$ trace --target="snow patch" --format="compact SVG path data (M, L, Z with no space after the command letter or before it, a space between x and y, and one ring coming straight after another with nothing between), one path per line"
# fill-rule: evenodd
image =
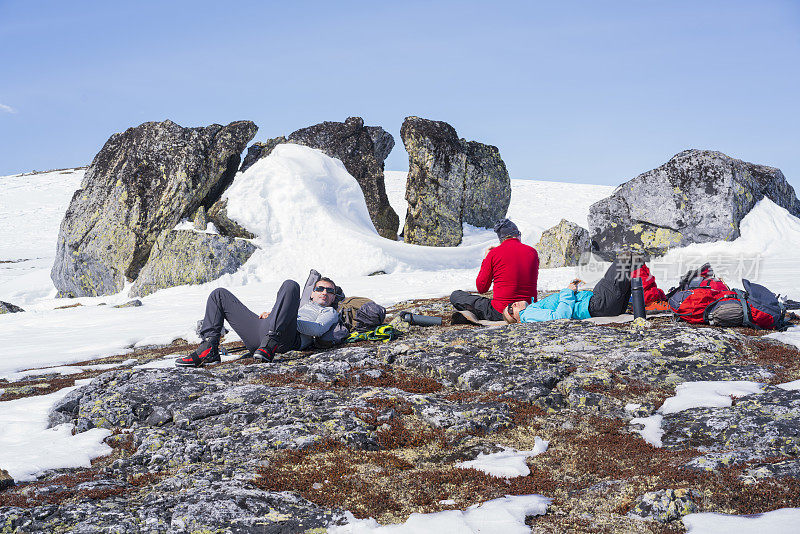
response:
M750 381L698 381L681 383L676 388L674 396L667 398L654 415L643 418L633 418L629 424L643 424L643 429L633 429L633 432L640 434L646 442L656 447L662 447L661 439L664 432L661 426L663 415L675 413L689 409L703 407L727 407L732 405L732 397L742 397L752 394L762 392L762 384Z
M701 513L685 515L682 520L689 534L762 534L766 533L773 534L797 534L800 521L800 508L784 508L762 514L750 516L739 516L710 513Z
M432 532L470 534L527 534L531 530L524 522L527 516L545 514L551 499L538 495L527 495L525 496L508 496L469 507L465 512L456 510L425 514L412 514L404 524L382 526L373 519L357 519L347 511L348 524L329 528L329 534L428 534Z
M530 474L530 470L525 461L528 457L532 457L544 453L547 449L550 443L536 435L534 449L527 451L520 451L510 447L503 446L500 452L488 454L480 453L476 459L457 463L455 467L473 468L495 477L513 478Z
M62 424L52 428L47 428L49 410L70 392L92 380L76 381L75 386L62 389L50 394L0 402L0 468L6 469L16 482L31 481L47 470L74 467L90 467L93 458L109 454L112 449L102 441L112 433L108 429L95 428L72 436L73 424Z

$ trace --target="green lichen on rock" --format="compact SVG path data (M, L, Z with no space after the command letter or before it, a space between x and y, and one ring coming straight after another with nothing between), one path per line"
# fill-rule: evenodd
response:
M456 246L462 241L463 223L488 228L504 217L510 202L510 178L497 147L459 138L454 128L445 122L428 120L417 117L406 117L401 129L401 136L409 157L409 170L406 187L408 207L404 229L404 240L410 243L434 246Z
M231 237L235 237L247 239L252 239L257 236L243 227L238 223L227 216L227 199L220 199L211 206L207 212L207 216L216 226L223 235Z
M578 265L583 256L590 250L590 238L587 230L563 218L559 224L544 231L535 247L539 255L540 268L554 268Z
M8 302L0 301L0 314L25 312L22 308Z
M651 519L664 523L680 520L683 516L700 511L697 502L701 500L702 496L698 491L689 489L667 489L647 493L642 496L630 513L630 515Z
M695 243L737 239L740 222L759 200L766 197L796 216L800 216L800 201L780 170L735 159L720 152L703 150L686 150L675 155L665 164L655 169L645 172L623 184L610 196L590 206L589 221L591 237L602 251L617 251L627 249L658 255L665 253L668 249Z
M224 274L231 274L240 268L258 248L248 241L219 235L188 230L170 230L162 233L156 241L147 264L140 273L130 292L130 296L145 296L160 289L189 284L201 284L218 278Z
M255 135L257 127L250 121L235 122L226 126L214 125L203 128L184 128L170 121L150 122L111 136L87 170L79 190L74 195L60 226L56 258L50 275L61 296L94 296L118 293L127 281L134 281L147 261L153 244L163 231L173 228L183 218L192 215L199 207L212 205L232 181L247 142Z

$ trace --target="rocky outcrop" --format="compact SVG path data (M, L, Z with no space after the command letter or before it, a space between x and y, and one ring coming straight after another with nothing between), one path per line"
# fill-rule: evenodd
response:
M15 485L15 481L5 469L0 469L0 490L2 490Z
M669 489L645 493L639 500L630 514L635 516L658 521L664 523L680 520L683 516L700 511L697 503L702 499L702 495L697 491L688 489Z
M632 417L652 415L681 382L699 380L776 380L774 373L783 372L782 381L795 379L800 370L796 350L762 337L757 341L733 331L676 324L651 318L651 328L567 321L482 328L406 326L405 336L394 342L349 345L311 355L295 352L284 354L268 365L242 365L253 360L233 361L200 369L114 369L66 395L50 412L50 424L73 423L78 433L97 427L115 431L106 441L116 452L77 472L78 480L49 479L0 492L0 526L30 532L124 530L128 532L175 531L303 532L345 522L345 510L386 523L404 521L411 513L460 509L498 497L538 493L558 500L558 512L528 519L533 531L652 532L652 525L641 518L673 523L694 510L756 513L796 503L798 485L779 476L797 477L800 454L797 443L799 393L766 385L763 392L740 398L730 407L692 409L664 416L663 448L652 448L629 428ZM531 451L536 435L551 442L545 453L526 459L529 475L511 478L493 477L455 464L507 447ZM396 309L429 314L442 312L439 303L426 301L419 306L402 303ZM738 454L744 464L738 469L726 454Z
M226 126L214 125L203 128L184 128L170 121L150 122L111 136L87 170L80 188L74 195L60 228L56 258L50 275L61 296L92 296L118 293L127 280L135 280L147 261L156 238L164 231L172 228L183 218L193 214L199 206L210 207L232 181L240 162L240 155L258 128L250 121L235 122Z
M153 246L149 261L141 271L130 291L132 297L142 297L164 288L188 284L201 284L234 272L245 263L258 247L242 239L189 230L167 230L160 235Z
M404 238L406 242L423 245L442 246L456 246L461 242L463 222L487 228L505 216L510 200L511 189L509 175L496 147L458 138L455 129L448 123L407 116L401 128L401 136L409 157L409 171L405 195L409 205L404 228Z
M658 255L671 248L690 244L722 240L733 240L739 236L739 225L742 219L760 199L767 197L796 216L800 216L800 202L779 169L733 159L717 151L687 150L676 155L662 166L642 174L620 186L613 195L590 206L589 222L592 239L600 251L617 251L626 249Z
M381 236L391 239L396 239L399 225L399 218L390 205L385 191L384 174L384 162L394 145L394 138L381 127L365 127L362 117L350 117L344 122L325 122L297 130L288 136L289 142L303 145L320 150L329 156L341 160L348 172L358 181L362 190L371 219L377 231Z
M692 466L707 469L715 466L757 461L779 456L800 457L800 391L787 391L780 388L766 386L764 393L749 395L728 408L697 408L663 416L662 425L664 433L662 440L664 447L702 447L706 454L693 460Z
M269 139L265 142L257 142L250 146L239 170L240 172L244 172L260 159L267 157L277 145L286 142L286 138L283 136Z
M587 230L563 218L558 225L544 231L539 241L535 247L539 255L540 268L553 268L578 265L583 255L590 250L590 238Z
M0 314L25 312L25 310L13 304L4 301L0 301Z

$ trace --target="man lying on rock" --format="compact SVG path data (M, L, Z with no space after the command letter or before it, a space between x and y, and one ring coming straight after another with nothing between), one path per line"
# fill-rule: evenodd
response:
M597 283L592 291L578 291L579 280L575 280L564 289L537 302L530 304L523 300L511 303L503 310L503 318L509 323L522 323L538 322L562 319L586 319L593 317L618 316L626 310L631 294L631 272L641 265L641 259L626 252L617 257L608 269L602 279Z
M176 366L197 367L210 363L220 362L219 344L224 321L237 333L256 361L271 362L276 354L306 348L312 345L315 337L324 337L338 323L339 315L333 306L337 292L336 284L329 278L321 277L315 283L309 299L300 306L300 288L298 283L292 280L285 280L279 290L272 311L257 315L249 309L228 290L221 288L215 289L208 297L205 314L200 333L203 341L193 353L176 360Z
M520 240L521 234L516 225L508 219L504 219L495 225L494 229L500 241L500 245L489 249L482 263L475 283L478 293L484 293L494 284L493 298L491 299L459 290L454 291L449 298L451 303L458 311L471 311L479 320L502 321L504 309L510 304L519 301L524 301L526 305L537 300L537 285L539 266L538 252L534 248L524 244Z

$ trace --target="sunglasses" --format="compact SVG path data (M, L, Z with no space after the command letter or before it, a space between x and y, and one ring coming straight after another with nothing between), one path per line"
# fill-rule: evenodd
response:
M513 312L513 303L512 303L507 306L507 312L510 316L514 317Z
M335 288L326 287L320 286L318 286L313 289L314 292L325 292L329 294L335 294Z

